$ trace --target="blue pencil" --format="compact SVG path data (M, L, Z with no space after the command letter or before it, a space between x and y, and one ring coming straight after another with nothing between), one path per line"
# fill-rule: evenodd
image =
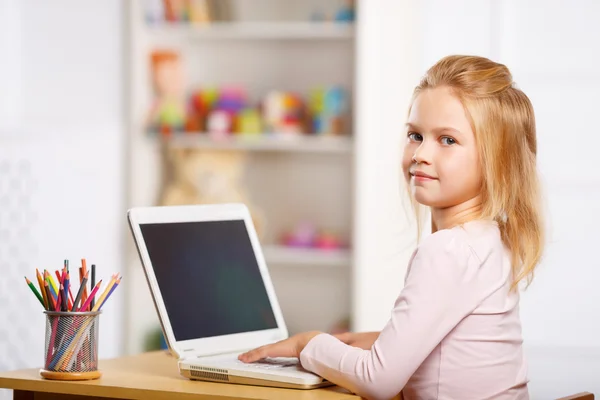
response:
M48 285L50 290L50 292L55 301L57 301L58 300L57 293L54 289L50 281L49 280L47 281L51 284Z
M99 311L102 307L106 302L118 285L119 285L122 278L123 277L119 277L107 295L102 303L98 309Z

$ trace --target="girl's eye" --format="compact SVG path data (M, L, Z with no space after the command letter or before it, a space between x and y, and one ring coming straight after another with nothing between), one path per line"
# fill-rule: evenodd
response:
M441 140L442 144L447 145L452 145L456 143L455 139L454 139L450 137L442 137Z
M422 135L419 134L415 132L409 132L408 134L408 138L412 141L422 141Z

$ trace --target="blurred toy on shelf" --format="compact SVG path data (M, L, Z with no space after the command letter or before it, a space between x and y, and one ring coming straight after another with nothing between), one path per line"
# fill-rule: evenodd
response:
M316 134L328 134L339 135L343 134L345 128L344 123L344 117L348 110L348 102L346 93L344 89L338 86L334 86L327 89L319 88L312 89L309 96L309 111L312 118L312 125L311 130Z
M210 23L216 21L224 21L231 20L231 13L232 15L230 0L146 0L145 7L146 20L148 24L168 23L171 24L184 24L188 23L201 25Z
M336 12L334 19L337 22L350 23L354 22L355 18L355 4L354 0L346 0L344 5Z
M291 231L283 235L282 242L285 245L291 247L303 247L305 248L312 247L315 242L317 235L317 231L316 227L312 224L305 222L299 224Z
M187 110L188 114L185 130L188 132L198 132L205 131L207 126L207 121L209 113L213 108L216 101L219 95L217 88L207 88L193 92L189 98Z
M225 110L215 109L217 110L212 110L209 114L207 124L207 132L214 138L224 138L228 136L232 131L234 126L233 116Z
M170 50L156 50L151 53L151 71L154 90L154 101L149 114L147 123L150 131L166 134L183 130L185 125L187 113L184 86L184 75L179 54Z
M146 22L147 24L152 25L158 24L164 20L165 11L164 6L164 0L144 0L144 11Z
M307 132L307 120L306 111L304 103L299 95L293 92L277 91L271 91L266 96L262 104L265 131L269 133L284 133L299 134Z
M340 239L335 233L331 231L323 230L317 236L314 245L315 248L326 250L331 249L339 249L344 247Z
M343 4L333 15L329 15L325 13L319 8L313 10L310 14L309 20L313 22L318 22L331 21L341 23L353 23L355 20L356 11L355 13L355 0L345 0Z
M299 248L311 248L323 250L331 250L340 249L346 247L339 236L331 231L317 229L314 224L307 222L300 223L292 230L283 234L281 242L284 246Z
M245 135L255 135L263 133L263 126L261 117L260 113L257 109L250 107L245 108L239 113L237 121L237 131Z

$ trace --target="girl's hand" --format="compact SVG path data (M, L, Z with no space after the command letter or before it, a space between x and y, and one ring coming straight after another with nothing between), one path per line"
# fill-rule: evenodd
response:
M311 339L322 332L312 331L310 332L300 333L289 338L278 342L260 347L239 355L238 359L246 363L250 363L269 357L294 357L299 358L301 352Z
M348 345L366 350L370 350L374 343L377 339L380 333L381 332L363 332L359 333L348 332L334 335L337 339Z

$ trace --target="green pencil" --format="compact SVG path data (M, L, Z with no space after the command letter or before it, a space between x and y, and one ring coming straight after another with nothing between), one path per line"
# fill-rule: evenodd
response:
M38 299L44 308L45 310L45 305L42 297L33 284L26 276L25 278L27 283L30 288L35 295Z

